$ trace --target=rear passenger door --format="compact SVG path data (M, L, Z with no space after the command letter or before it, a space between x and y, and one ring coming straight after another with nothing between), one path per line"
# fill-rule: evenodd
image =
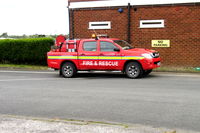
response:
M86 70L99 69L98 66L98 55L99 57L98 45L97 41L93 40L95 41L85 41L82 43L82 47L80 48L79 49L78 56L80 69L82 70Z

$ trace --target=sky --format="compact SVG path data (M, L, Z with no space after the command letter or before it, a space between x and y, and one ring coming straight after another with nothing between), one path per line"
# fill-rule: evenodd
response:
M27 34L25 35L42 34L50 35L59 34L67 34L69 33L68 20L68 10L67 8L68 0L0 0L0 34L7 32L9 36L10 35L20 35Z
M68 5L68 0L0 0L0 34L7 32L9 36L10 35L20 35L27 34L25 35L42 34L48 35L63 34L67 34L69 33L68 14L67 3ZM133 2L133 4L137 4L150 3L160 3L175 2L175 0L111 0L113 1L117 1L118 4L123 1L129 2ZM176 0L176 2L199 2L200 0ZM93 4L99 5L97 1ZM80 3L78 3L78 6L80 6Z

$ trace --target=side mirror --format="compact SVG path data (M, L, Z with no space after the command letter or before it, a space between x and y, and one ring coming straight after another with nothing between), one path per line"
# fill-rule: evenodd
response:
M118 48L114 48L114 52L115 51L119 52L121 50Z

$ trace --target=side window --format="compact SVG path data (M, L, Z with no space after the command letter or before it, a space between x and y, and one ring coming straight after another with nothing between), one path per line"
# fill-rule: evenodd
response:
M100 50L103 51L114 51L114 48L117 48L113 43L104 41L101 41L100 44Z
M95 41L87 41L89 42L84 42L83 45L83 50L86 51L97 51L97 42Z

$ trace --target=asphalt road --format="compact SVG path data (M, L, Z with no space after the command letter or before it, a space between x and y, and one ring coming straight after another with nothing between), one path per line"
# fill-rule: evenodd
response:
M116 74L79 74L78 78L66 79L59 77L56 72L42 72L20 71L8 71L0 70L0 114L6 114L27 116L52 118L73 119L99 121L140 124L158 127L175 128L200 131L200 75L190 74L155 73L153 73L148 77L140 79L127 79L124 75Z

